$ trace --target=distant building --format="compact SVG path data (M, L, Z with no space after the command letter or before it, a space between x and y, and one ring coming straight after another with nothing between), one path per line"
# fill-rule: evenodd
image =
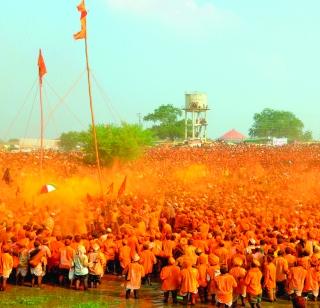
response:
M218 140L233 143L238 143L243 142L246 138L246 136L239 132L234 129L232 129L223 135L219 138L218 139Z
M23 138L18 140L18 145L21 151L22 150L35 150L40 149L41 142L40 139L27 138ZM43 148L47 150L58 150L59 148L59 139L44 139L43 142Z

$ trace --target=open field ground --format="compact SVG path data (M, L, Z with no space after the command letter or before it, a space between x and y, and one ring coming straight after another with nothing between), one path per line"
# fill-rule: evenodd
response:
M78 291L55 287L47 286L42 289L26 287L12 287L5 293L0 293L0 297L1 307L30 307L53 308L57 307L66 308L114 308L118 307L123 308L134 308L169 307L167 308L177 307L177 305L164 305L162 302L162 294L159 290L159 284L155 283L150 287L143 287L140 293L142 297L138 300L132 299L126 300L124 297L124 291L121 285L121 280L112 276L107 276L99 289L93 289L86 292ZM269 308L280 308L293 307L288 301L280 301L275 304L263 303L262 307ZM309 303L307 307L319 307L319 303ZM214 307L211 305L204 305L198 304L197 307Z

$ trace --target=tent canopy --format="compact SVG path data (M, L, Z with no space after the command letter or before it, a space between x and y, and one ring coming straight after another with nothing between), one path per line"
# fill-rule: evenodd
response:
M219 138L219 140L230 141L242 141L247 138L246 137L246 136L239 132L234 129L231 130L227 132Z

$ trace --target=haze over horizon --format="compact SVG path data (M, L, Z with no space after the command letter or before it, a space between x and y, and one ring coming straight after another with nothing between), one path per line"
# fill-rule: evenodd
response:
M268 1L166 0L86 0L90 65L93 72L93 95L97 123L138 122L138 113L146 115L162 104L170 103L178 107L184 107L184 92L189 91L202 91L208 94L210 111L208 115L208 135L213 139L233 128L247 135L255 113L268 108L291 111L305 123L305 130L311 130L315 138L320 138L320 96L319 85L320 59L320 44L318 39L320 2L315 0L304 2L296 0ZM80 29L79 14L76 7L80 0L65 0L48 1L39 0L25 1L11 0L2 3L0 64L1 71L0 94L1 104L0 139L20 137L39 137L39 119L37 82L37 60L39 48L42 49L48 72L44 79L44 100L47 125L46 138L55 138L65 131L86 129L90 122L90 117L85 70L84 41L74 41L72 35ZM50 112L59 101L58 96L63 97L69 92L66 102L54 112ZM33 84L35 85L26 100L27 95Z

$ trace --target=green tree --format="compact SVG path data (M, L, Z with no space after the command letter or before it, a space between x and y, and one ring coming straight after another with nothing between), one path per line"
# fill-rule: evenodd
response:
M182 115L182 111L178 108L174 107L171 103L166 105L162 105L155 109L154 112L149 114L144 117L144 121L151 121L155 123L159 123L165 125L169 124L173 122L176 122L181 115Z
M151 132L142 128L138 125L126 124L122 124L121 126L109 125L97 125L96 130L98 143L98 147L101 163L104 165L110 165L115 159L119 159L121 161L126 161L137 158L147 146L153 145L153 137ZM92 129L91 127L85 135L84 150L86 154L85 160L89 163L95 163L95 154L92 135Z
M60 139L59 146L65 151L71 151L77 149L78 146L83 146L84 142L86 138L86 132L82 132L70 131L71 132L63 133L61 134Z
M182 113L181 109L177 108L170 104L165 105L161 105L151 113L145 116L143 119L148 122L153 122L153 125L150 130L154 133L154 135L160 139L164 139L168 138L172 140L176 138L183 138L184 134L184 120L181 119Z
M300 138L304 141L311 141L313 140L313 136L311 131L305 131L303 134L302 138Z
M312 138L312 134L309 132L304 133L303 131L304 125L302 121L296 117L293 113L286 111L280 111L267 108L262 111L262 112L254 114L254 122L252 126L249 131L249 135L252 137L286 137L292 140L305 140L305 138Z

